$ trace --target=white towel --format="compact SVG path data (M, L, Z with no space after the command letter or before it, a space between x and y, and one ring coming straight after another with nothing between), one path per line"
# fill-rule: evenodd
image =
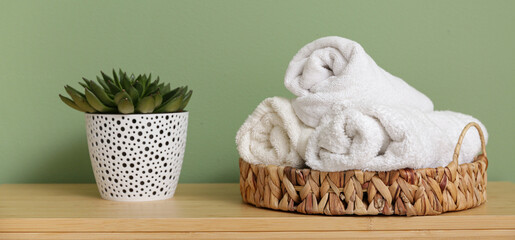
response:
M424 112L416 109L396 108L383 105L356 105L347 103L340 105L335 105L329 114L323 117L308 142L306 153L306 164L313 169L324 171L341 171L353 169L376 171L387 171L406 168L434 168L447 165L452 161L454 149L459 138L460 133L469 122L475 122L479 123L485 135L485 140L489 139L486 129L477 119L464 114L448 111ZM459 158L459 164L472 162L474 158L481 150L480 139L476 128L471 128L467 133L463 142Z
M305 166L303 159L308 138L315 129L306 126L299 120L295 114L289 99L277 97L270 97L261 102L240 128L237 133L236 140L237 148L242 159L253 164L267 164L296 167L301 168Z
M394 106L404 106L416 108L425 111L433 111L433 104L429 98L409 85L401 79L392 75L379 67L358 43L341 37L324 37L307 44L296 54L290 62L285 75L285 87L298 97L292 102L294 110L300 119L308 126L317 127L320 119L330 108L332 104L347 100L358 102L377 103Z

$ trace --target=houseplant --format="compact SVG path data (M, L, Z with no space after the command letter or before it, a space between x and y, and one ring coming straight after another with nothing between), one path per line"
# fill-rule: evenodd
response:
M172 90L169 84L160 83L159 77L153 81L151 75L129 75L121 70L117 74L114 69L111 77L101 71L101 77L97 77L97 82L83 78L84 82L78 83L85 89L83 93L67 85L65 89L71 98L59 95L63 102L76 110L86 113L86 123L88 144L91 162L99 191L103 199L122 201L141 201L166 199L173 196L179 178L186 142L188 118L188 112L184 111L192 95L192 90L188 91L187 87L178 87Z

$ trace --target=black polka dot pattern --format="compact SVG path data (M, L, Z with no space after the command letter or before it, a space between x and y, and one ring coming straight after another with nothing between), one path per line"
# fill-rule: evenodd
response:
M153 114L114 115L106 114L86 114L87 136L90 156L96 180L101 196L106 199L121 201L134 201L157 200L169 198L173 196L178 182L186 143L188 116L187 112L181 113Z

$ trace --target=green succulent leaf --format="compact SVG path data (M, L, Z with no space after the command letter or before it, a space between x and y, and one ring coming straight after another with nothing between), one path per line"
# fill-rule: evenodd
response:
M179 111L183 111L184 109L187 105L192 95L193 91L191 90L185 94L183 98L181 106L180 105Z
M106 84L110 90L110 92L114 94L120 91L121 91L121 87L120 89L112 80L108 80L106 81L104 80Z
M96 78L98 83L100 84L106 93L112 93L112 91L109 87L104 80L97 76Z
M132 100L135 104L138 102L139 102L140 97L138 93L137 89L131 86L128 90L128 94L129 94Z
M145 87L147 87L147 78L146 74L142 74L141 77L141 79L139 80L141 84Z
M163 101L165 101L165 102L174 97L181 91L182 87L178 87L169 92L165 94L163 94Z
M129 90L127 89L131 87L131 85L130 81L124 74L123 77L121 77L120 81L122 88L126 90L127 91Z
M142 84L140 82L136 81L134 84L134 88L137 90L138 94L139 97L143 97L145 95L144 92L144 88Z
M154 82L156 85L157 86L159 86L160 82L160 80L159 75ZM152 81L151 78L150 81Z
M164 83L159 83L157 86L158 90L160 90L164 88Z
M104 105L99 98L97 98L93 92L88 89L85 89L85 96L87 101L91 107L92 107L99 112L104 113L114 112L115 110L115 109Z
M136 111L140 113L151 113L153 112L155 107L154 99L152 96L148 96L143 98L138 102L138 103L136 107Z
M126 73L124 72L120 69L119 68L119 73L118 78L119 76L119 81L117 83L121 89L122 88L123 88L121 84L122 80L122 78L128 78Z
M150 78L145 74L143 75L144 81L143 79L145 87L147 90L152 82Z
M162 113L166 113L175 112L179 110L181 106L183 97L182 95L179 95L162 104L155 112Z
M108 81L112 81L114 80L102 71L100 71L103 78L106 82Z
M162 96L158 91L157 93L153 95L154 101L154 107L156 108L161 105L161 104L163 100Z
M155 80L157 81L152 82L152 73L149 73L148 80L149 83L155 83L157 85L159 83L159 79Z
M116 106L116 105L112 98L110 98L103 88L94 82L90 80L89 84L91 92L105 105L112 107Z
M123 88L130 96L132 101L135 103L139 102L138 101L139 96L138 91L135 87L133 87L129 79L129 77L128 79L124 73L124 77L121 80L121 84Z
M119 87L121 89L123 88L121 84L122 78L126 77L125 71L124 73L120 68L119 70L118 81L117 79L116 83Z
M119 80L119 79L114 68L112 69L114 84L115 82L118 86Z
M86 89L90 89L90 87L88 85L81 82L79 82L79 86L80 85Z
M84 88L88 88L89 90L90 86L90 83L89 82L91 81L83 77L82 79L87 87ZM84 87L83 83L82 85L80 81L79 84Z
M96 81L92 81L86 78L82 78L83 82L78 83L86 90L84 94L67 85L65 89L72 99L60 95L61 100L69 106L79 111L87 112L114 113L121 113L126 114L135 113L170 112L183 111L192 96L192 91L188 91L188 86L178 87L172 90L169 83L160 83L159 75L154 81L151 73L140 75L128 74L120 69L117 71L113 68L111 77L100 70L101 76L96 76Z
M129 99L131 98L129 94L124 90L123 90L119 92L114 96L114 102L118 105L120 101L124 98L129 98Z
M85 112L94 113L95 111L95 109L90 106L87 101L84 95L76 90L70 86L66 85L65 88L66 92L70 95L76 105Z
M129 114L134 113L134 106L132 102L129 98L123 98L119 101L118 106L118 111L123 114Z
M184 96L188 88L189 87L185 86L183 87L179 87L179 88L176 92L175 89L169 93L165 96L163 96L163 101L167 102L168 101L171 99L176 98L178 96ZM170 95L173 91L174 94L170 96Z
M160 93L165 94L169 92L171 90L170 83L166 83L168 84L162 86L162 87L159 88Z
M155 93L158 89L158 83L156 82L152 82L154 83L151 83L148 87L145 92L147 94L151 94Z
M142 75L143 74L139 74L136 78L136 82L138 82L144 86L145 88L145 79L144 74Z
M65 88L66 92L72 97L73 100L73 96L76 95L80 97L85 97L84 94L83 94L72 87L68 85L66 85ZM75 102L75 99L74 100Z
M85 112L84 110L83 110L74 103L73 100L70 99L66 97L61 95L60 93L59 96L62 101L63 102L70 107L78 111Z

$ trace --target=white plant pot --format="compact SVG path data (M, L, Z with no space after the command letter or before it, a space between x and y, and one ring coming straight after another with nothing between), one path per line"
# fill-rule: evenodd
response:
M188 119L188 111L179 113L151 114L86 114L86 124L89 153L97 185L102 198L117 201L146 201L167 199L173 197L179 179L186 143Z

